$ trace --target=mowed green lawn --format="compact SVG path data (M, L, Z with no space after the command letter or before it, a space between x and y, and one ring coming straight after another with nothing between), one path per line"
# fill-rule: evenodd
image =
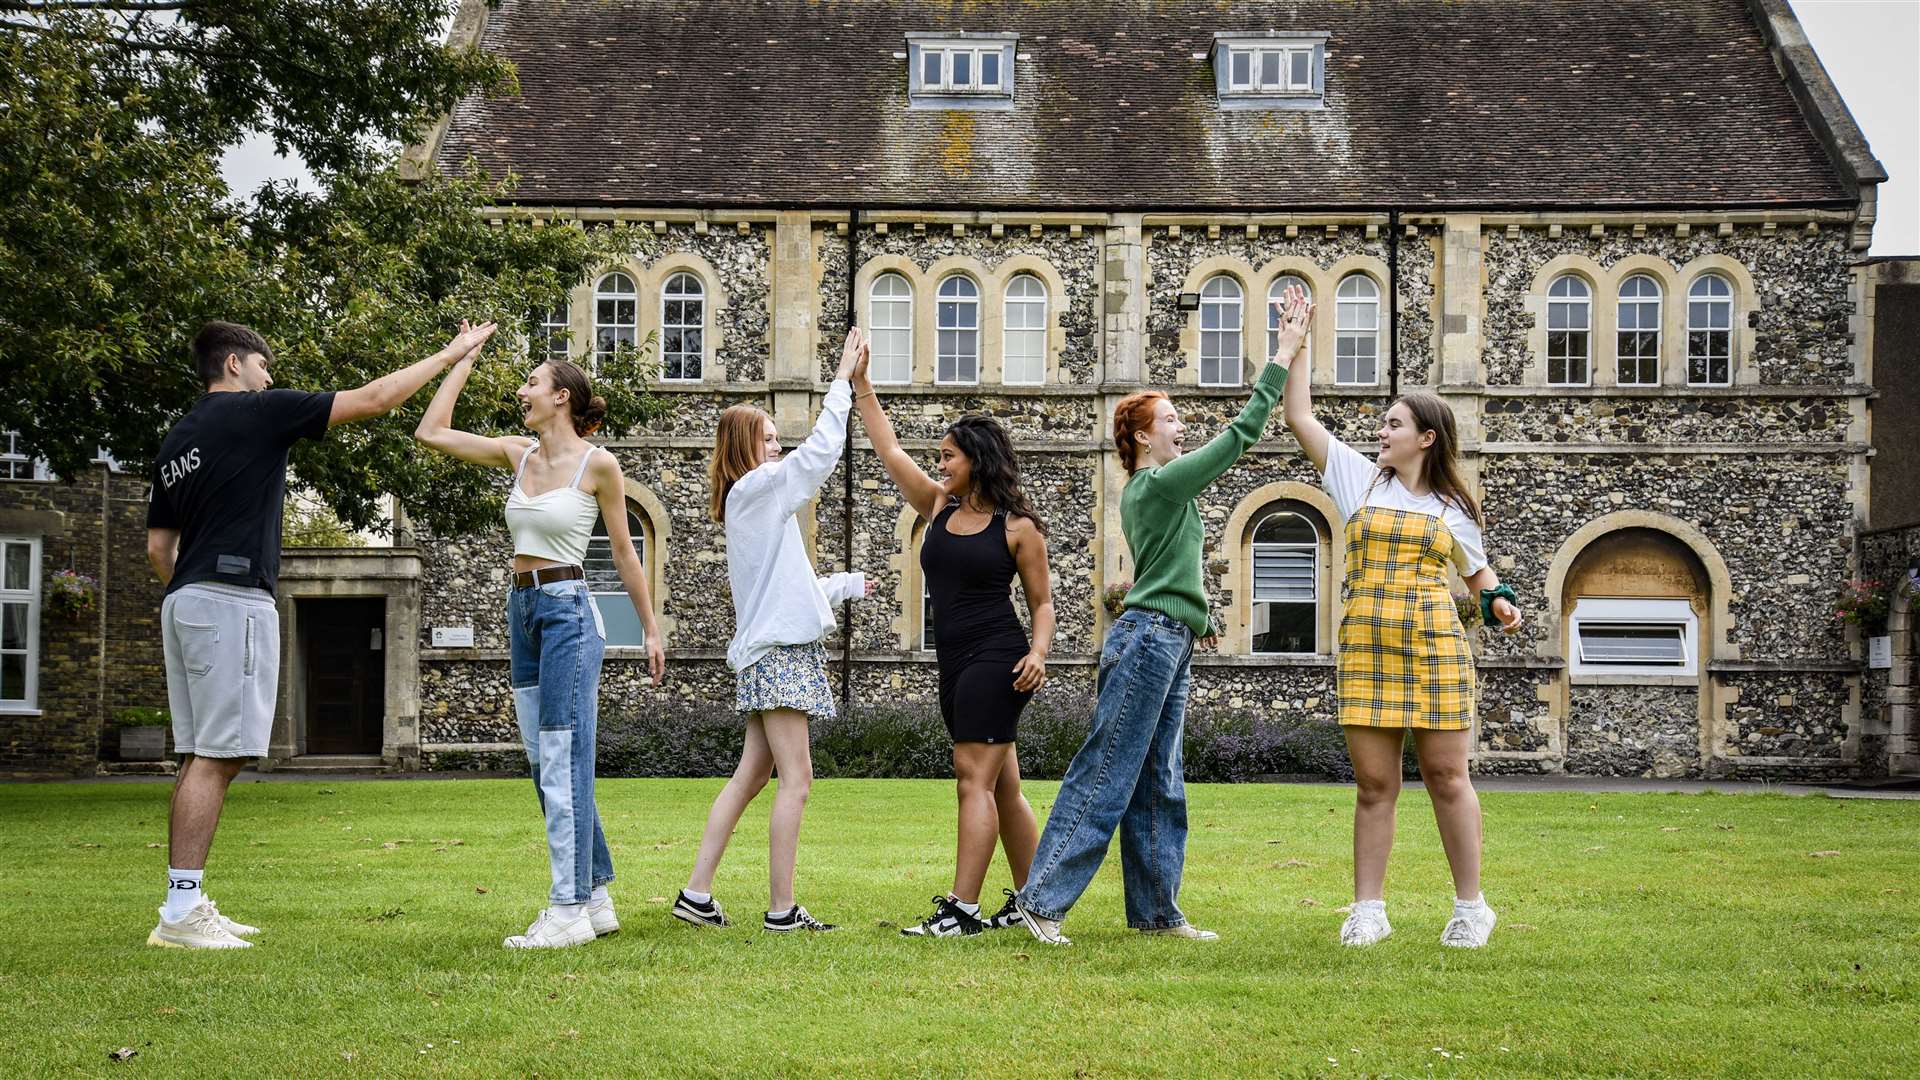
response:
M896 932L949 886L953 800L945 782L825 780L816 784L801 844L799 899L845 932L802 939L757 931L764 902L766 796L743 822L716 889L743 927L703 932L669 918L666 903L684 879L715 781L604 780L598 789L616 861L622 933L579 949L533 954L503 952L500 937L523 928L543 900L548 872L532 791L525 781L236 783L207 883L224 910L267 931L247 952L187 953L144 946L164 880L165 784L0 786L6 869L6 946L0 949L0 1018L7 1076L238 1076L975 1075L1054 1076L1906 1075L1920 1057L1920 803L1755 796L1487 794L1488 897L1502 919L1488 950L1464 954L1437 945L1452 896L1425 796L1407 792L1389 885L1394 937L1372 950L1343 950L1335 936L1349 892L1350 789L1332 786L1194 786L1184 908L1223 937L1211 944L1146 939L1124 928L1116 851L1066 925L1076 944L1050 950L1017 929L964 940L902 940ZM1055 786L1030 785L1043 817ZM1009 882L996 862L989 897Z

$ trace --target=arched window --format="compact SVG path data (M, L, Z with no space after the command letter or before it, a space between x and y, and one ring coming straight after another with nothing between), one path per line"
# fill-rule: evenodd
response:
M870 381L881 384L902 384L910 382L912 377L912 292L910 284L902 274L888 272L875 277L869 288L868 326L871 332L870 361Z
M1551 385L1586 386L1590 381L1591 337L1591 288L1583 278L1569 274L1555 279L1548 289L1547 383Z
M1378 284L1366 274L1355 273L1344 278L1336 288L1336 359L1335 382L1340 385L1379 385L1380 292Z
M613 550L604 518L597 516L583 561L585 578L592 600L600 612L606 633L606 644L610 646L643 645L644 639L641 621L619 575L613 556ZM646 561L645 535L641 518L629 507L627 515L628 530L636 553L641 559L644 568Z
M1252 532L1251 605L1248 622L1252 653L1261 654L1308 654L1317 652L1317 631L1319 623L1320 533L1304 506L1284 502L1259 518Z
M1312 301L1312 288L1305 279L1296 275L1288 274L1276 278L1271 284L1268 291L1267 320L1267 358L1274 356L1279 347L1280 316L1273 306L1280 301L1287 287L1297 287L1304 293L1307 300ZM1301 348L1301 356L1311 360L1311 334Z
M941 281L937 290L937 319L936 382L972 384L979 381L979 290L973 279L955 273Z
M1688 290L1688 381L1690 385L1713 386L1731 386L1733 319L1733 288L1726 279L1716 274L1706 274L1695 280Z
M1033 274L1018 274L1009 281L1006 289L1003 360L1003 381L1010 385L1037 385L1045 382L1048 295L1044 284Z
M633 281L626 273L614 272L603 276L595 286L595 334L593 360L596 365L612 357L619 348L635 346L637 342L637 291Z
M704 288L699 279L690 273L678 272L667 279L662 291L661 340L662 378L669 381L698 381L702 376L704 349Z
M1244 293L1238 281L1228 275L1218 275L1205 282L1200 295L1200 384L1211 386L1240 386L1243 349L1242 340Z
M570 358L570 304L564 300L559 306L532 313L529 320L530 358L536 362L551 360L565 360Z
M1710 610L1710 578L1699 557L1675 537L1653 528L1627 528L1598 537L1574 559L1563 585L1562 610L1568 614L1568 660L1572 675L1698 676L1703 642L1699 613Z
M1663 297L1660 285L1649 275L1636 274L1627 278L1621 285L1617 321L1617 384L1625 386L1654 386L1660 382L1659 365Z

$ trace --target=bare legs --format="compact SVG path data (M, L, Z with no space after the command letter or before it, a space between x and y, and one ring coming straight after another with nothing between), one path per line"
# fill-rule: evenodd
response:
M1353 727L1344 728L1356 776L1356 800L1354 824L1354 895L1356 900L1383 900L1384 880L1394 834L1396 801L1399 793L1404 729ZM1479 803L1466 769L1471 731L1413 730L1422 779L1429 794L1458 897L1469 899L1480 896L1481 826Z
M169 866L183 870L204 869L230 783L249 759L188 756L181 765L171 803L169 827Z
M762 790L777 767L780 778L772 814L769 844L770 911L781 912L793 907L793 881L799 829L812 778L806 714L790 710L776 710L748 717L742 755L735 772L716 798L705 827L687 889L709 894L720 860L742 813Z
M1024 886L1038 840L1038 823L1021 790L1017 754L1013 743L956 742L953 752L959 809L954 897L976 905L998 839L1004 849L1016 889Z

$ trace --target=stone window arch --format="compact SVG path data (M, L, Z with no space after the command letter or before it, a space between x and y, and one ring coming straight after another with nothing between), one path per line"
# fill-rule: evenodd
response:
M1329 531L1317 511L1303 503L1285 499L1270 504L1255 515L1249 537L1247 629L1250 653L1270 655L1318 654L1323 651L1319 630L1324 621L1322 608L1332 599L1324 577Z

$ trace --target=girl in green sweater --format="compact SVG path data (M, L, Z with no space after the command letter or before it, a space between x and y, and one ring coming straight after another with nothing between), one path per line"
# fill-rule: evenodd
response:
M1192 454L1182 454L1183 425L1172 402L1160 391L1137 392L1116 405L1114 439L1130 478L1122 495L1122 525L1135 567L1135 582L1126 597L1126 609L1105 638L1099 665L1098 698L1089 735L1069 766L1040 841L1027 884L1013 900L1026 926L1042 943L1067 944L1059 925L1101 865L1116 828L1120 831L1126 912L1129 925L1145 933L1206 940L1218 935L1191 926L1176 902L1184 861L1187 824L1181 744L1194 644L1214 638L1202 578L1203 527L1195 499L1257 442L1284 388L1288 365L1306 337L1313 307L1298 289L1287 289L1277 351L1258 377L1250 400L1229 428Z

